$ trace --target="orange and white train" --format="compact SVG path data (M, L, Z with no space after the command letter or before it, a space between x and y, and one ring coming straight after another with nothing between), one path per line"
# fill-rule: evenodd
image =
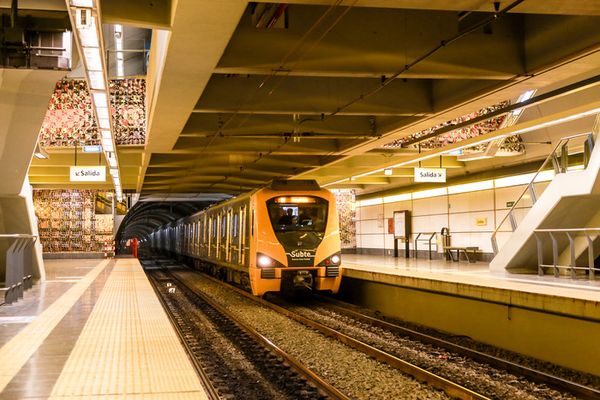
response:
M334 194L319 187L315 181L305 180L273 181L270 186L227 200L197 213L156 229L145 241L154 251L188 259L197 268L205 270L227 281L237 283L259 297L268 292L291 291L302 289L338 293L341 281L341 251L338 216Z

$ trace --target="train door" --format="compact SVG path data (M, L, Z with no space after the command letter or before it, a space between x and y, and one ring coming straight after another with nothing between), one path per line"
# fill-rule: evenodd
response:
M215 247L215 259L220 260L221 258L220 243L221 245L220 234L220 230L222 217L221 213L218 213L214 221L214 225L215 233L214 231Z
M200 254L200 219L197 219L194 223L194 224L196 228L196 235L194 238L194 255L197 256Z
M231 242L230 255L231 263L235 264L239 264L239 225L240 215L239 210L235 210L232 215L231 228Z
M224 210L220 214L219 240L219 260L226 260L226 248L227 242L226 244L227 226L227 214Z
M225 249L225 258L227 262L231 262L231 249L232 231L232 227L233 223L232 219L233 211L234 210L230 209L228 211L227 209L226 220L226 226Z
M201 230L200 251L200 255L201 257L205 257L207 252L206 247L207 240L206 229L207 223L206 219L206 215L202 214L200 218L201 218Z
M247 251L246 247L247 241L247 228L246 230L247 222L247 206L243 206L240 210L240 219L239 217L240 224L239 228L238 251L239 265L246 265L246 257Z
M213 219L211 215L209 218L208 216L207 231L207 257L210 258L210 257L213 253L211 248L212 242L213 244L212 235L212 221Z

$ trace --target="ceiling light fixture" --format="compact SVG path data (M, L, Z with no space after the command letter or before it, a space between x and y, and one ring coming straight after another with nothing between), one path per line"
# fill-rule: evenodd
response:
M384 169L384 175L389 176L391 176L393 174L393 170L391 168L388 168Z
M117 198L122 198L122 189L120 183L120 179L118 158L115 147L114 136L112 129L112 121L109 102L108 83L105 59L103 57L104 52L100 6L98 0L68 0L68 11L72 26L76 27L74 35L80 53L84 61L85 74L87 78L88 86L92 93L94 109L98 124L101 130L101 144L112 175Z

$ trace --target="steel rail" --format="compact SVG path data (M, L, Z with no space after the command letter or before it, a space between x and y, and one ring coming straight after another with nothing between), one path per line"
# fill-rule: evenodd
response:
M217 390L212 383L208 375L202 366L193 355L193 350L189 345L180 326L175 319L174 315L170 312L170 308L159 291L159 285L155 277L148 273L147 275L157 296L178 336L180 341L184 346L189 359L192 363L195 370L200 379L206 394L209 400L222 400L222 399Z
M322 334L335 339L381 362L383 362L399 370L419 381L424 382L433 387L443 391L451 397L464 400L489 400L489 398L417 366L360 341L324 325L265 300L257 297L241 289L224 283L210 276L203 275L208 279L232 290L241 295L307 326L318 331Z
M176 275L172 273L168 272L171 278L186 288L212 307L224 315L235 323L248 333L258 342L267 349L283 359L295 370L306 378L329 397L333 399L346 400L350 400L350 398L316 374L299 361L281 349L269 339L261 334L251 326L241 320L225 308L203 293L190 286ZM220 281L214 280L220 283Z
M319 301L327 303L329 307L336 311L366 323L398 333L420 341L426 343L445 349L469 358L509 372L518 376L523 376L535 382L545 384L553 388L569 392L583 399L600 399L600 390L595 389L531 368L527 367L442 339L407 328L396 325L380 319L374 318L342 306L343 302L318 295L316 297Z

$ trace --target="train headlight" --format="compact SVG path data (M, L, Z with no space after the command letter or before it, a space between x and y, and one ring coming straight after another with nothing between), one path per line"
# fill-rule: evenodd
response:
M259 267L265 268L274 266L275 263L274 262L271 258L265 255L259 255L257 259L257 263Z
M325 259L318 265L327 267L334 266L339 266L341 262L341 257L339 253L336 253Z

